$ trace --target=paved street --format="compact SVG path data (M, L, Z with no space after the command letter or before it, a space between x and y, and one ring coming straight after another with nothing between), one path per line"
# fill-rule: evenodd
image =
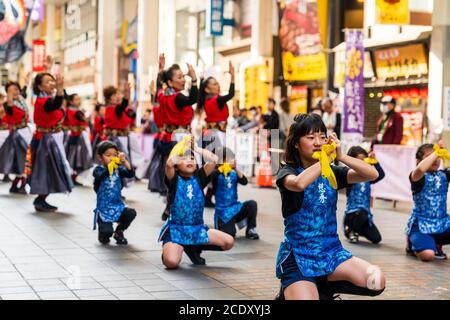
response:
M97 243L97 233L92 231L93 209L95 205L95 194L90 187L77 188L71 195L51 195L48 202L60 206L60 213L46 214L33 212L32 197L12 196L8 193L9 185L0 184L0 298L6 299L273 299L280 285L274 274L274 267L278 246L283 234L279 192L274 189L258 189L251 185L240 189L241 200L256 199L259 205L259 225L260 241L251 241L244 239L242 230L233 249L227 253L217 252L206 252L207 267L193 267L185 255L180 270L166 271L161 262L161 245L156 242L162 224L160 217L163 207L162 199L146 191L146 183L138 183L124 193L130 206L137 210L138 216L126 235L130 243L129 247L117 247L114 243L106 247ZM405 239L403 232L410 208L408 204L400 204L393 211L392 203L379 200L375 202L375 218L383 237L382 245L376 246L363 242L356 246L343 241L344 245L356 255L380 266L387 276L387 288L384 294L376 299L450 299L450 261L423 263L404 254ZM339 202L339 219L341 220L345 197L341 194ZM213 211L207 210L205 214L207 223L212 226ZM356 299L344 295L342 299Z

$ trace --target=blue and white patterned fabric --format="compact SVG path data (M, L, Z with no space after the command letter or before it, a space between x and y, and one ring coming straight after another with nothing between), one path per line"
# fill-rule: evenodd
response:
M215 196L216 201L215 212L215 228L218 229L218 219L220 219L225 225L231 220L241 211L243 204L238 201L238 195L237 191L238 185L238 175L236 171L232 170L227 176L226 178L224 174L219 174L217 178L217 188Z
M411 228L416 221L418 222L420 232L426 234L436 234L441 233L450 228L450 217L447 212L447 204L448 182L445 172L441 170L436 172L427 172L424 177L425 179L423 189L419 192L413 195L414 205L411 216L409 220L405 231L408 236L411 232Z
M368 214L369 222L372 227L373 223L373 217L372 213L370 209L371 191L371 182L364 182L358 183L353 185L348 188L347 196L347 200L345 214L350 214L362 210L366 211Z
M121 173L127 170L124 167L120 166L118 170L115 170L112 176L109 176L108 169L103 166L97 166L94 171L94 177L108 176L103 180L101 182L97 194L97 205L94 211L95 215L94 220L94 231L99 216L103 222L117 222L126 206L123 201L121 195L122 184Z
M178 176L176 195L174 201L170 207L170 216L164 225L160 234L159 242L169 227L172 242L182 245L194 245L205 244L209 242L207 233L208 227L204 224L203 215L205 201L203 192L197 177L194 176L188 179Z
M305 189L302 206L298 212L289 216L284 220L285 230L284 240L281 244L278 252L276 273L278 278L283 274L282 264L289 256L291 252L294 254L299 269L304 276L309 277L317 277L331 274L342 263L352 257L351 253L343 248L338 236L337 231L336 208L337 210L337 191L333 189L328 180L320 177ZM305 170L302 168L297 169L298 175Z

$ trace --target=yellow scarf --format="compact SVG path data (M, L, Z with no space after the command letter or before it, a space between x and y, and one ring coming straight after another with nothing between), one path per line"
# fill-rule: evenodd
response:
M337 181L333 171L332 170L328 158L330 155L333 160L337 157L335 152L336 148L336 144L337 143L333 142L331 144L327 144L322 146L322 150L320 152L316 152L313 154L313 158L320 161L322 170L322 177L327 179L335 190L337 190Z
M436 155L443 160L444 164L444 167L446 167L446 162L449 161L450 161L450 155L447 149L440 148L439 145L435 144L433 148Z
M378 161L374 158L368 157L364 159L365 162L371 165L374 165L378 163Z
M191 137L189 136L185 136L182 141L175 145L171 152L169 156L169 159L176 155L179 156L183 156L185 153L190 147Z
M230 164L226 163L225 163L218 168L219 172L223 174L226 178L227 177L229 173L233 170Z
M112 176L115 170L116 171L117 171L121 162L120 158L116 157L113 157L111 161L108 165L107 167L109 172L109 175Z

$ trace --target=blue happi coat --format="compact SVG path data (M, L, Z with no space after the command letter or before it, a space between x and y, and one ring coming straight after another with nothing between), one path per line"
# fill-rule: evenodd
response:
M443 232L450 228L450 217L447 212L447 203L448 183L447 174L441 170L436 172L426 172L424 178L425 179L423 189L419 192L413 195L414 205L411 216L406 227L406 234L409 235L414 224L417 223L421 233L428 234L438 234Z
M279 279L283 272L282 265L292 252L293 253L298 266L303 275L307 277L316 277L331 274L342 263L352 257L351 253L343 248L338 236L337 229L336 211L337 207L337 191L333 189L328 180L320 176L310 185L305 189L302 205L299 211L285 218L284 223L285 227L284 240L281 244L278 252L276 273ZM301 174L305 169L299 168L296 173Z
M219 174L217 178L217 189L215 195L216 202L215 211L215 228L218 229L218 222L219 218L225 225L230 221L241 211L243 204L238 201L238 195L237 191L238 187L238 175L236 171L232 170L225 178L225 174Z
M177 187L174 201L170 207L170 214L169 218L164 225L158 238L160 242L166 231L170 229L171 242L183 245L194 245L205 244L209 241L207 233L208 229L203 220L204 204L205 201L203 192L197 177L195 176L187 179L177 175Z
M135 172L126 170L127 169L120 165L117 171L116 169L110 177L108 170L105 166L97 166L95 169L93 174L95 179L95 187L97 194L97 204L94 213L95 213L94 220L94 231L99 217L104 222L117 222L126 206L122 199L121 192L123 186L122 183L122 178L132 178Z

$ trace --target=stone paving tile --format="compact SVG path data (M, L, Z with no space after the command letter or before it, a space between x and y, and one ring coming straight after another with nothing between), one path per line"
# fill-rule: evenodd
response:
M187 300L194 299L194 298L184 291L168 291L166 292L153 292L152 294L156 299L161 300Z
M39 300L39 297L34 293L19 293L15 294L10 294L0 295L1 299L4 300Z
M75 294L68 290L65 290L61 291L50 291L52 292L47 291L41 292L43 291L37 291L37 293L40 298L44 300L54 300L69 299L69 298L73 299L78 300L78 298Z

